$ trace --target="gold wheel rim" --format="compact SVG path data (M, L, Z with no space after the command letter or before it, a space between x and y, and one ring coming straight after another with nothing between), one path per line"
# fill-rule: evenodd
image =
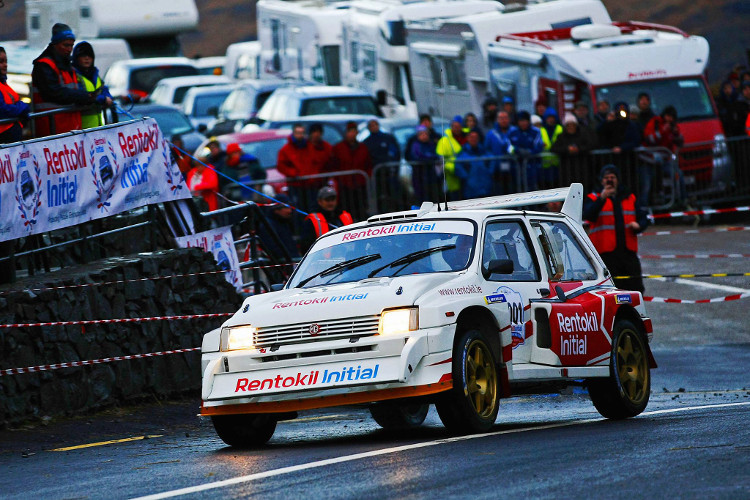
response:
M621 331L617 347L617 362L618 378L624 395L634 404L639 404L643 402L648 395L648 388L649 376L648 361L644 346L637 332L629 329Z
M483 418L491 417L494 412L497 401L495 396L497 384L497 376L494 362L487 346L481 340L474 340L468 347L465 366L466 380L466 395L477 415Z

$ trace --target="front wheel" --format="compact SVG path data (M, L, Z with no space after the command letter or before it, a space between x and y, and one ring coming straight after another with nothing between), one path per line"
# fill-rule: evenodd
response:
M614 335L610 363L610 376L606 378L588 380L589 394L594 405L601 415L610 419L623 419L638 415L646 408L650 395L650 372L647 346L645 336L639 327L629 320L617 320L614 329Z
M273 416L264 414L245 414L241 415L230 415L212 416L211 420L218 435L227 445L240 448L251 448L264 445L272 436L276 428L277 420Z
M458 433L488 432L496 420L499 408L497 367L490 349L481 333L477 330L469 330L463 334L454 348L452 376L453 380L453 388L442 396L436 403L436 409L441 420L448 430Z
M424 422L429 410L429 404L411 404L388 402L376 403L370 407L370 412L375 421L383 428L389 430L404 430L418 427Z

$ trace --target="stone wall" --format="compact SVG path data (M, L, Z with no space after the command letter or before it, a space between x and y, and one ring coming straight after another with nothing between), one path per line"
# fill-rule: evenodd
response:
M184 315L237 311L242 299L221 274L214 274L34 292L30 289L183 274L217 270L212 254L196 249L178 249L108 259L30 278L0 288L0 324L7 324ZM0 427L46 416L68 415L143 397L164 398L200 388L200 353L192 352L35 373L0 376ZM220 325L225 318L20 328L0 328L0 369L15 368L144 353L199 346L204 333Z

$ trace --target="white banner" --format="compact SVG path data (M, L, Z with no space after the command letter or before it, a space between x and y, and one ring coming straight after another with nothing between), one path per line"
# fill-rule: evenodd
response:
M10 240L74 225L151 204L191 197L177 165L172 162L167 142L154 119L144 119L135 122L98 129L72 133L0 149L0 241Z
M228 282L240 291L242 284L242 277L237 256L236 249L230 227L223 227L185 236L175 238L179 246L183 248L197 247L202 249L207 252L212 252L219 268L225 270L225 276Z

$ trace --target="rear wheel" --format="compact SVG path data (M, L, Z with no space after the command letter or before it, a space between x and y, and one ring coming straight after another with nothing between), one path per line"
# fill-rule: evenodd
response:
M262 414L244 414L242 415L230 415L212 416L211 419L218 436L228 445L241 448L248 448L257 447L265 444L272 436L276 428L277 420L272 415Z
M390 430L404 430L418 427L424 422L429 410L429 404L412 404L388 402L374 404L370 408L371 415L378 424L385 429Z
M588 384L589 394L594 405L602 416L612 419L623 419L638 415L646 408L650 394L650 372L648 354L648 349L645 336L639 327L629 320L617 320L614 329L614 334L610 365L610 377L600 379L589 379Z
M462 335L454 350L452 375L453 379L453 388L442 396L435 404L441 420L447 429L453 432L462 433L484 432L490 429L496 420L499 408L497 367L489 347L479 330L469 330Z

